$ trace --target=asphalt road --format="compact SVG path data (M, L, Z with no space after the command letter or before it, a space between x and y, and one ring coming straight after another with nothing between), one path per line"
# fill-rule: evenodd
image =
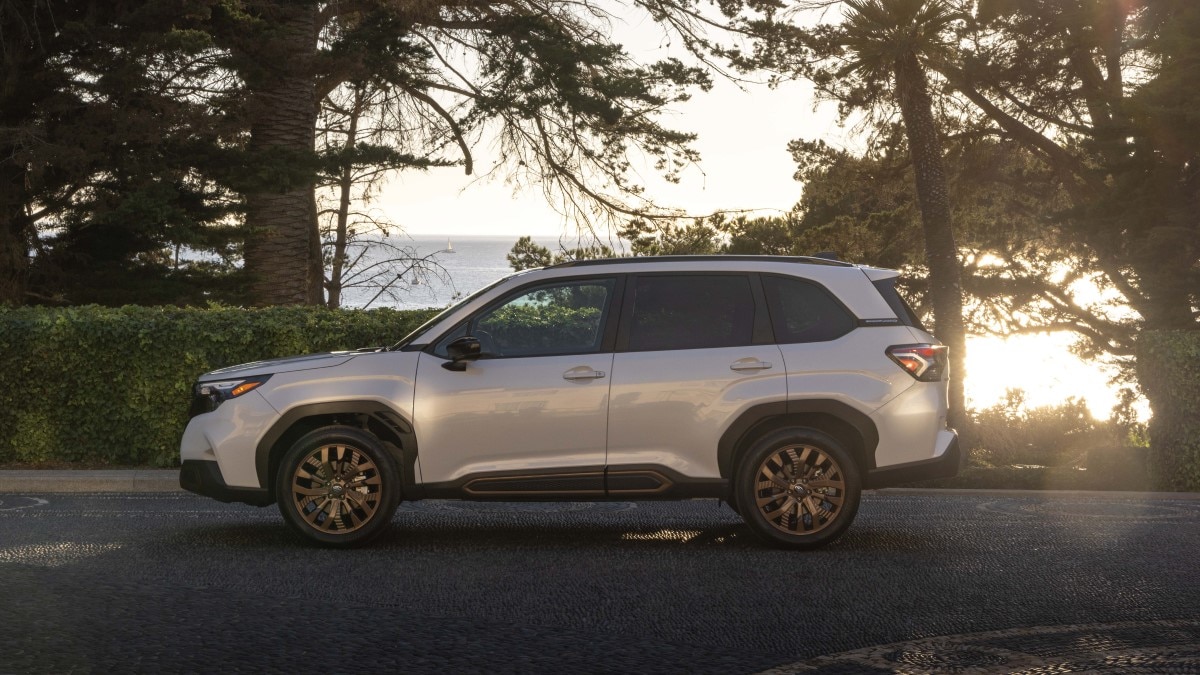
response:
M370 548L350 551L315 550L292 537L275 510L223 504L182 494L0 494L0 672L572 672L747 673L768 670L831 672L951 671L970 666L1002 670L1058 663L1060 673L1102 663L1100 670L1200 672L1200 501L1083 496L913 495L868 494L850 533L829 548L804 554L762 547L731 511L717 503L482 504L431 502L402 505L391 530Z

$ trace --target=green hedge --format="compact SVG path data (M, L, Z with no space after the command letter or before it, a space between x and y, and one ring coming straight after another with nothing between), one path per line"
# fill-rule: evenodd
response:
M266 358L392 344L433 315L433 310L400 311L384 309L366 311L292 307L251 310L230 308L200 309L86 306L62 309L30 308L0 309L0 463L86 462L90 463L171 466L177 461L178 444L185 424L190 387L198 375L212 369Z
M1156 484L1165 489L1191 491L1200 491L1200 330L1175 330L1171 331L1145 331L1139 336L1137 358L1138 381L1150 400L1153 414L1149 427L1152 460L1151 465Z

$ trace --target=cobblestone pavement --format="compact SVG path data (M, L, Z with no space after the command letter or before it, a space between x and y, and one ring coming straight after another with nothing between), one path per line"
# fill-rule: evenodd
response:
M258 509L176 494L0 495L0 672L676 672L680 673L821 672L1200 672L1200 500L1137 500L1122 496L866 495L856 524L840 542L814 553L781 552L761 546L733 513L716 502L533 504L429 502L402 505L392 529L369 549L333 551L307 547L287 531L274 508Z

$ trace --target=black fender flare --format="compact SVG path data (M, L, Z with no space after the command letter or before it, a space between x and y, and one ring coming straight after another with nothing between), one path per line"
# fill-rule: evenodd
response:
M412 424L403 414L386 404L376 400L347 400L341 401L306 404L289 409L280 416L260 439L256 449L256 472L261 486L268 490L273 490L271 480L272 454L280 440L285 438L303 420L314 417L352 418L385 442L385 448L390 443L394 448L392 452L401 469L403 490L406 495L412 495L416 484L415 468L417 457L417 442Z
M829 399L801 399L760 404L745 410L723 433L718 443L718 467L722 478L732 479L736 466L737 454L746 439L756 436L761 430L786 426L793 422L799 426L811 426L812 415L832 417L854 433L852 448L846 448L860 460L863 475L876 467L875 454L879 439L877 427L869 416L845 403Z

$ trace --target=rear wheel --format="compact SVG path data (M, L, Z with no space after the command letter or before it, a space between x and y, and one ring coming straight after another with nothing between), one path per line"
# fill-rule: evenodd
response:
M374 436L360 429L347 426L331 426L316 430L299 439L283 458L276 479L276 495L279 508L289 526L309 540L328 546L347 547L365 543L387 528L400 501L400 475L394 460Z
M823 546L838 538L849 526L856 515L861 493L861 482L858 470L851 456L830 436L812 429L795 428L775 431L758 440L742 457L736 477L735 494L740 513L755 533L773 545L784 548L807 549Z

